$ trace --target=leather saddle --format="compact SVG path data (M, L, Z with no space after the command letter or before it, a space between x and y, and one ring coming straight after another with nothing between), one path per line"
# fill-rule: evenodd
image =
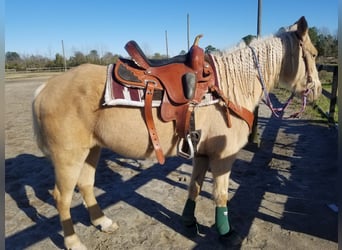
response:
M118 82L128 87L141 88L145 90L145 96L144 117L148 129L149 135L155 150L157 158L160 164L163 164L165 160L154 123L152 113L152 102L154 90L163 90L163 97L160 112L161 119L166 122L175 121L176 125L176 134L182 139L186 138L189 133L189 126L191 113L190 108L190 104L199 104L210 87L215 85L215 77L213 69L211 65L206 59L203 49L198 46L198 42L202 35L198 35L195 39L194 43L187 54L178 56L168 59L154 60L148 59L135 41L130 41L124 46L132 60L119 58L115 66L113 75Z

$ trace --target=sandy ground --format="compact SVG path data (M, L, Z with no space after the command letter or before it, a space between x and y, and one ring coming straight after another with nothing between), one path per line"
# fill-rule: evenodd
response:
M335 188L337 172L337 130L328 127L325 121L320 118L311 118L305 117L299 120L278 120L270 117L270 113L265 106L260 105L259 134L261 141L259 149L242 149L232 171L229 189L229 215L232 225L244 239L241 249L337 249L337 213L328 206L337 203ZM165 165L161 166L150 160L140 161L126 159L107 150L103 150L96 178L96 194L100 205L108 216L116 221L120 227L118 231L112 234L105 234L91 226L79 193L75 192L72 209L72 213L76 230L84 244L91 249L225 249L218 242L214 226L214 205L211 199L212 181L210 173L206 177L203 190L197 204L196 216L200 224L200 235L194 238L188 236L180 221L180 217L187 194L187 187L190 179L191 162L176 158L169 158ZM47 79L47 75L33 78L7 79L5 84L6 108L5 155L6 159L5 216L5 238L6 249L54 249L63 248L63 239L56 209L50 193L54 184L53 170L49 161L44 158L34 143L31 125L31 102L34 90Z

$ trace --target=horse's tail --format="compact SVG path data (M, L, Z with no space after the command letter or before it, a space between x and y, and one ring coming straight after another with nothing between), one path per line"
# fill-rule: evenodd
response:
M32 103L32 112L33 130L37 145L42 152L47 156L49 155L49 151L47 149L44 144L44 139L42 134L42 130L40 122L39 114L39 110L36 102L39 95L44 88L46 84L42 84L35 90L34 97Z

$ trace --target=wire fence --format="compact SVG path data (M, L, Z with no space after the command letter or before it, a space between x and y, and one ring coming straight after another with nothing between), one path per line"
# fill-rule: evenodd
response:
M7 74L16 73L36 73L53 72L62 72L70 69L72 67L63 68L65 67L30 67L23 70L9 69L5 69L5 73Z

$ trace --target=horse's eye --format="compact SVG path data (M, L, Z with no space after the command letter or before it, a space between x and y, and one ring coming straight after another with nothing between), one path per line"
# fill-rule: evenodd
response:
M316 58L317 55L316 54L312 54L312 57L315 58Z

